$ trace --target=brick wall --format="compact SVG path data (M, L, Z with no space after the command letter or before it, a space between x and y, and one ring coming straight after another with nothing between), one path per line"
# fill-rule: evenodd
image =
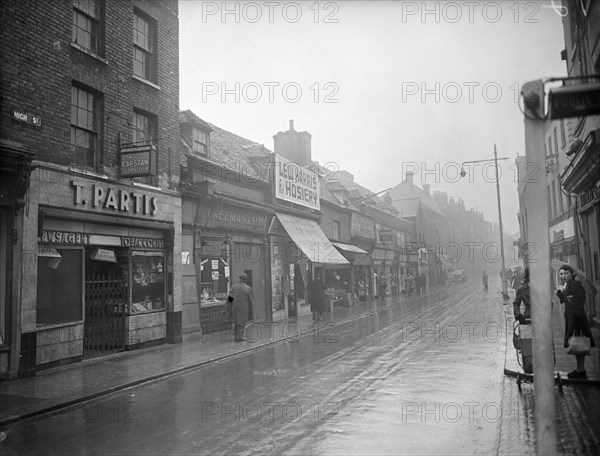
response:
M179 180L179 100L178 2L174 1L110 0L105 2L103 17L103 35L98 56L71 45L72 27L72 2L68 0L5 0L0 11L0 48L3 61L0 91L0 124L2 137L18 141L32 148L39 160L65 165L70 165L71 88L73 80L101 94L100 136L100 170L114 179L117 175L119 137L121 142L132 142L133 107L158 116L159 177L151 182L163 188L175 188ZM134 9L140 10L157 22L157 79L155 84L148 84L133 77L132 45ZM41 116L43 126L35 127L12 119L12 109Z

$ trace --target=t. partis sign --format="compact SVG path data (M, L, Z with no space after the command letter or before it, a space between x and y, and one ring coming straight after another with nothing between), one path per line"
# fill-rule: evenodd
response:
M146 215L153 216L157 214L159 205L157 197L149 195L144 192L122 188L115 188L111 186L95 184L87 186L82 182L71 181L71 186L73 190L74 200L74 206L85 206L106 211L117 212L136 215Z

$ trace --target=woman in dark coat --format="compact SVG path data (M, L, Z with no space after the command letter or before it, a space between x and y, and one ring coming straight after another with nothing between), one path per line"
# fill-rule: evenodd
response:
M571 266L565 264L560 268L559 273L561 278L565 283L564 289L556 292L560 302L565 304L565 326L564 347L567 348L569 344L569 340L575 333L589 337L593 348L595 344L585 311L586 292L582 284L574 278L576 274ZM568 378L586 378L585 363L585 355L575 355L577 362L577 368L568 374Z
M325 309L325 286L321 280L320 276L315 276L315 280L311 281L307 287L308 293L308 298L310 306L311 311L313 314L313 320L319 321L322 319L321 315Z

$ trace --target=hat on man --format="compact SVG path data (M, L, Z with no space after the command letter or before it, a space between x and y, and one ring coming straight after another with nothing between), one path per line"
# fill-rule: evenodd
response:
M239 279L245 282L248 280L247 274L243 273L239 276Z

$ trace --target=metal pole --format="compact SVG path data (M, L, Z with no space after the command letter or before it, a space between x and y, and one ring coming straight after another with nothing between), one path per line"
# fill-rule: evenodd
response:
M501 274L502 280L502 294L505 301L509 299L507 287L507 282L504 251L503 230L501 207L500 190L499 183L498 162L496 145L494 143L494 158L495 168L496 184L497 196L498 214L499 220L500 242L501 256L502 270Z
M526 258L530 271L530 288L532 321L535 333L533 340L533 358L535 401L537 454L555 455L557 451L556 416L554 385L554 368L552 318L552 306L550 290L550 245L548 231L548 199L545 176L545 156L544 83L541 79L524 84L522 92L526 109L524 122L525 132L526 160L528 166L533 166L537 171L532 180L529 175L526 179L525 208L520 211L526 215L527 237L527 245L535 247L524 249L530 255Z

